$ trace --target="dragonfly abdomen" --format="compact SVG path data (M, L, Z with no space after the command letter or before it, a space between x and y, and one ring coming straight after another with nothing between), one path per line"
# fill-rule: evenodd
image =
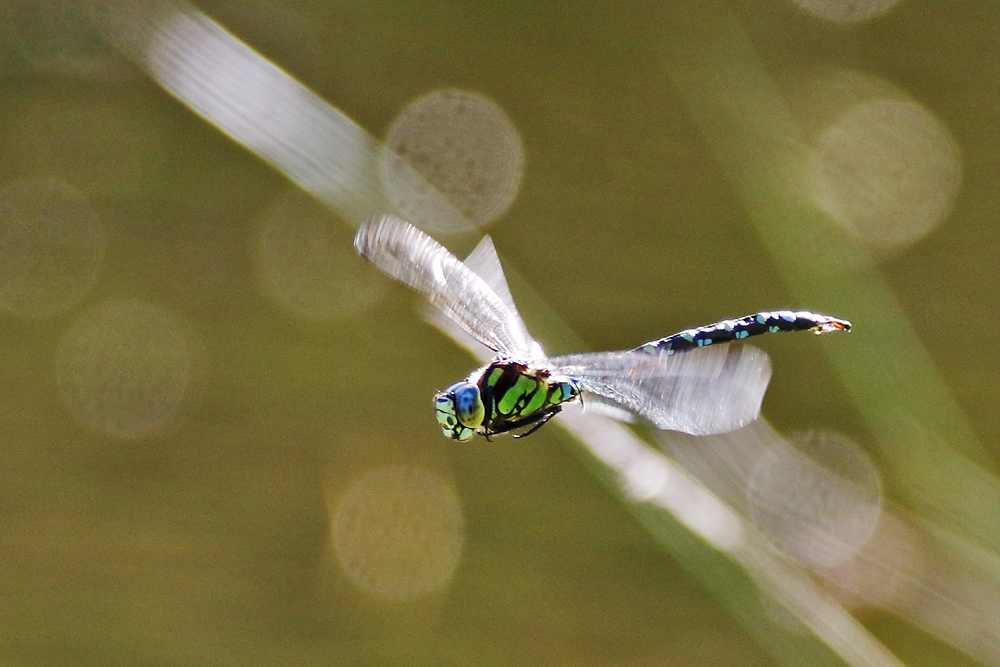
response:
M653 354L657 353L670 355L717 343L724 343L764 334L782 331L787 332L810 330L817 334L839 330L850 331L851 323L848 321L807 311L783 311L765 311L732 320L725 320L709 325L686 330L661 339L644 344L632 351Z

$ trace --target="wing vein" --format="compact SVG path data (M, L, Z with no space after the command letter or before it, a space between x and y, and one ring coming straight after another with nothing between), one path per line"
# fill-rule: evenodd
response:
M427 300L466 332L494 351L509 358L528 359L535 344L516 311L512 310L488 283L432 238L399 218L387 215L374 215L363 223L355 238L355 249L385 273L423 294Z

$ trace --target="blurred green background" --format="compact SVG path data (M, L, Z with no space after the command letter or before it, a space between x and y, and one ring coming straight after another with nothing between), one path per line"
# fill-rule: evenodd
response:
M418 298L353 255L353 220L338 217L168 94L143 72L143 59L106 47L85 3L4 0L0 13L0 378L0 663L11 665L748 665L797 664L727 613L725 585L708 587L647 531L570 438L551 425L526 440L461 445L443 440L430 407L434 392L467 375L476 362L421 318ZM534 3L366 2L200 2L199 9L381 140L407 104L436 90L467 90L495 101L516 129L526 157L516 200L488 229L506 265L525 320L552 353L628 348L688 327L766 309L803 308L852 319L856 331L824 345L804 335L760 340L775 366L763 413L779 432L834 431L861 445L881 472L885 502L940 542L923 541L921 582L977 564L993 578L954 577L985 585L975 606L957 589L949 600L972 614L996 611L996 457L998 452L996 290L1000 11L979 3L718 2L685 9L659 3L564 6ZM1000 636L984 634L974 657L942 622L921 627L889 610L897 606L856 605L856 617L907 665L972 665L1000 655ZM783 611L773 607L773 635L803 632ZM441 237L463 253L479 239L475 232ZM886 362L870 379L850 364L851 358ZM933 441L907 468L914 433ZM794 231L803 200L819 211ZM814 170L822 176L815 191L796 190ZM782 101L783 118L756 98ZM941 411L929 416L910 391Z

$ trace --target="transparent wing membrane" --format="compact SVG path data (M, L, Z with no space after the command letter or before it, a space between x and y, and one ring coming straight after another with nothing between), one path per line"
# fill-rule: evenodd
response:
M728 432L749 424L759 416L761 404L771 375L770 361L766 354L754 347L721 347L699 349L673 356L635 352L611 352L567 355L549 359L546 363L553 372L573 378L583 390L610 400L646 418L659 428L701 435Z
M433 305L465 331L488 347L504 356L521 359L530 359L536 346L516 311L507 304L512 302L491 242L481 254L492 253L500 283L494 274L490 280L495 284L502 284L505 293L502 297L484 278L464 264L432 238L400 219L387 215L373 215L361 226L355 238L355 247L359 253L387 274L423 294Z
M517 313L517 309L507 283L494 245L491 239L487 234L466 258L463 263L470 269L484 280L489 287L499 296L506 307L513 313Z
M487 234L465 259L464 264L484 280L489 287L498 295L513 317L523 329L524 326L509 288L503 269L491 238ZM530 348L529 354L525 356L525 360L537 360L543 357L543 352L539 343L529 337L528 341Z

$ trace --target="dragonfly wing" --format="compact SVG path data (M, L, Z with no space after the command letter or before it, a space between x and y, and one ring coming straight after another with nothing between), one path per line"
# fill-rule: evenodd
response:
M512 313L516 313L517 309L508 286L497 252L491 239L487 234L476 247L464 260L464 264L482 278L493 291L497 294Z
M534 344L519 316L485 280L433 239L403 220L389 215L374 215L364 222L358 231L354 242L356 250L385 273L423 294L429 301L462 329L493 350L508 357L521 359L530 357Z
M465 265L481 277L500 298L520 327L526 332L526 328L521 319L511 293L499 258L491 238L487 234L464 261ZM524 358L530 360L536 360L544 357L540 344L530 339L531 353Z
M602 416L607 417L619 422L632 424L637 422L639 418L636 413L627 409L618 403L599 394L591 392L587 392L583 401L581 401L582 408L585 413L597 414Z
M706 435L728 432L749 424L758 417L771 372L770 361L765 353L750 346L704 348L677 355L648 354L634 351L567 355L546 360L552 371L573 378L583 390L610 400L644 417L661 429L680 431L696 435Z

